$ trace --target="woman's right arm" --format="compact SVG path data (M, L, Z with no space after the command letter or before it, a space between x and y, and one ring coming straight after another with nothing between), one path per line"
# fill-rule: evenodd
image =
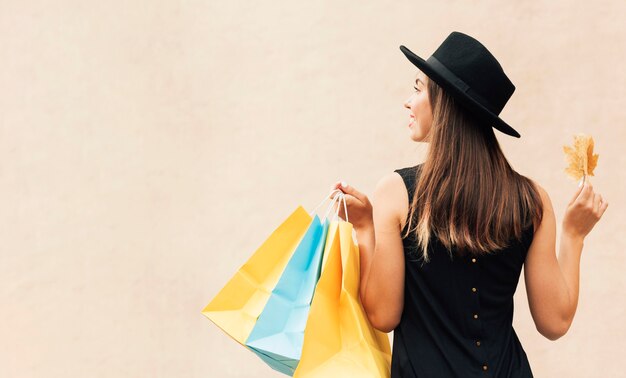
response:
M556 222L550 197L544 189L536 183L535 184L540 193L544 208L542 221L535 233L525 261L524 272L530 311L537 329L542 335L551 340L557 340L569 330L577 308L579 293L579 271L584 238L601 217L608 205L599 194L594 193L591 183L586 179L584 185L579 188L569 203L564 217L558 261L555 253L556 231Z

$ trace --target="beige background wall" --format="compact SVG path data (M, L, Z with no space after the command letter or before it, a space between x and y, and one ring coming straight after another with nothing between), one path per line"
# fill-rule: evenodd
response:
M562 148L578 131L593 135L600 157L593 185L611 204L604 217L585 242L578 313L568 334L555 342L548 341L535 330L528 308L522 276L515 299L514 324L537 377L615 377L623 374L623 352L626 338L624 196L626 75L622 65L626 57L625 2L519 1L272 1L2 1L0 6L0 377L280 377L201 315L202 308L279 223L299 204L311 210L339 178L370 194L382 174L421 161L427 146L410 142L406 128L408 113L401 104L411 93L415 70L397 48L402 43L426 59L453 29L478 37L496 56L517 88L501 116L523 135L520 140L495 132L514 168L541 183L549 191L559 220L577 185L565 175Z

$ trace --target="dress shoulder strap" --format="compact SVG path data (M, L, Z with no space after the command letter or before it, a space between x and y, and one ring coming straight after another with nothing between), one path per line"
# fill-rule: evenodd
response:
M393 171L397 173L402 177L408 193L409 203L410 203L413 197L415 188L417 175L419 170L421 170L422 164L418 164L418 165L410 167L400 168Z

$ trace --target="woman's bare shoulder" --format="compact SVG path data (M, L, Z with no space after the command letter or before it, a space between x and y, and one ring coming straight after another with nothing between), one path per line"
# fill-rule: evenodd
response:
M375 209L377 205L384 207L384 211L388 212L392 212L400 225L403 225L406 220L409 205L408 200L408 193L403 179L398 172L390 172L381 177L376 185L374 192L373 204Z
M528 178L531 183L537 190L539 194L542 203L543 211L543 215L549 214L553 214L553 209L551 200L549 195L547 191L535 180ZM534 227L535 235L539 226L539 225L535 225Z

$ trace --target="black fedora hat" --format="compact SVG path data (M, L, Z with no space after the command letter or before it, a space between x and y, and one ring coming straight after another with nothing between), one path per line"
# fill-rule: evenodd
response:
M401 44L400 49L408 59L426 75L445 90L463 106L482 121L506 134L519 138L520 134L498 116L516 88L504 72L500 64L484 45L469 35L454 30L427 60L421 58Z

